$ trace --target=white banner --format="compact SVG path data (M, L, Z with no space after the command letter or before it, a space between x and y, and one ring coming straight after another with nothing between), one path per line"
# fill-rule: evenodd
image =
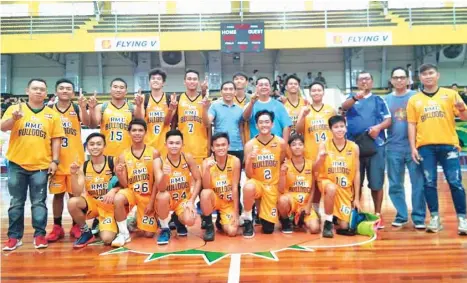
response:
M371 46L392 45L392 32L364 32L344 33L340 33L326 32L326 43L327 47L341 47L364 46Z
M135 37L127 38L121 37L123 38L95 38L95 51L156 51L160 49L160 41L159 37Z

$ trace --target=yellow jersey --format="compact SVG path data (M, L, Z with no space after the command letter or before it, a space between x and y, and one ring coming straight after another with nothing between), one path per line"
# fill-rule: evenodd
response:
M192 100L183 92L179 100L178 107L178 129L182 132L184 140L184 152L191 153L194 158L198 159L207 157L208 143L208 131L202 120L204 108L203 107L201 94Z
M250 136L249 121L244 121L243 124L243 132L245 143L249 141L250 140ZM245 97L241 101L235 96L234 100L233 100L235 104L244 109L246 105L249 101L249 99L247 99L247 95L245 93Z
M109 102L103 113L102 116L100 131L106 138L106 148L105 146L104 154L109 156L118 157L123 150L128 149L131 145L131 138L129 134L128 129L129 124L132 119L132 112L127 102L122 107L118 108Z
M297 104L295 105L287 98L286 102L285 102L284 106L288 114L292 121L291 132L293 134L296 130L296 126L301 109L305 106L305 102L303 99L299 98Z
M60 115L61 121L66 137L62 138L62 142L60 154L60 163L57 170L56 175L70 175L70 166L74 161L78 161L78 164L83 164L84 160L84 147L81 138L81 125L79 115L75 110L76 109L71 103L67 109L63 112L59 109L57 104L54 104L53 109Z
M305 146L305 157L312 160L316 160L319 147L319 144L328 141L328 139L332 138L332 134L329 128L328 123L329 118L336 115L335 110L329 105L323 104L320 109L314 109L312 105L308 106L311 110L309 114L305 118L304 134Z
M166 189L174 203L174 207L176 207L178 203L191 199L190 183L191 185L191 173L190 168L185 158L185 156L182 152L178 164L173 164L167 157L163 159L161 158L162 163L168 163L171 167L171 172L168 183Z
M108 187L110 179L115 175L110 165L110 161L111 157L105 156L105 165L99 173L95 170L91 160L85 162L83 166L83 170L85 181L85 188L86 194L98 200L102 201L104 196L108 193Z
M444 144L456 146L460 149L458 136L455 127L455 118L459 113L455 106L456 101L462 101L462 99L456 91L445 88L439 88L437 92L431 97L421 92L417 93L409 99L407 107L407 122L416 124L416 148L426 145L439 144Z
M281 138L273 135L272 139L268 143L264 144L255 137L253 140L253 151L257 151L257 156L252 165L253 167L253 176L252 178L265 184L270 185L277 185L279 181L280 174L281 160Z
M329 138L325 144L327 154L323 165L319 171L319 180L328 180L334 183L344 190L353 190L353 186L356 169L355 161L357 157L357 153L356 150L357 146L354 142L347 140L345 145L340 151L335 145L332 138Z
M52 161L52 155L51 140L54 138L63 138L65 135L59 115L54 110L49 107L44 106L39 112L34 113L27 103L22 103L22 107L23 117L14 122L9 139L9 146L6 156L8 160L19 165L26 170L31 171L43 170L47 169ZM20 108L18 105L12 105L6 110L2 119L2 123L8 119L12 118L12 113Z
M154 148L145 144L145 148L140 156L135 156L133 152L131 147L126 149L123 153L127 170L128 177L127 181L128 185L127 188L132 191L142 196L151 196L154 179L153 157L154 153Z
M214 192L223 203L233 203L232 188L233 182L234 163L234 159L232 155L228 155L225 163L222 170L218 164L210 168L211 183L211 187Z
M153 97L150 93L147 107L145 113L145 121L146 121L148 130L145 139L145 143L157 149L162 155L166 155L165 139L165 135L170 129L170 124L165 126L164 122L169 110L168 102L165 92L158 102Z
M288 170L286 180L285 193L291 194L293 198L297 200L300 205L308 203L311 195L311 191L313 182L313 176L312 167L313 161L309 159L304 159L304 167L300 171L295 165L291 159L289 159L285 161L286 166L287 164Z

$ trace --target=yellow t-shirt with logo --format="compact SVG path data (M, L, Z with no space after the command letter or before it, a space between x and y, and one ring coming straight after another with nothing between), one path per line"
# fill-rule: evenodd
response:
M26 102L22 106L23 117L14 122L10 137L8 150L6 156L8 160L16 164L29 171L44 170L48 168L52 160L52 151L51 142L52 138L61 138L65 136L60 117L55 111L50 108L45 106L37 113L33 112ZM2 119L2 123L12 117L12 113L20 108L18 105L12 105L6 111Z
M407 122L416 124L416 148L426 145L441 144L453 145L459 148L459 141L457 133L455 129L455 118L459 113L455 106L456 101L462 101L461 97L456 91L445 88L439 88L437 92L431 97L421 92L417 93L409 99L407 107Z
M128 131L128 126L132 119L132 113L127 102L122 107L118 108L109 102L107 107L102 115L102 119L100 128L100 132L105 136L106 140L106 146L104 150L104 154L108 156L117 157L127 148L131 146L131 139L130 135Z
M83 164L84 160L84 149L83 144L81 138L81 126L79 118L79 113L76 113L74 108L72 104L63 112L59 110L56 103L53 108L60 116L60 117L65 134L66 138L62 138L62 142L60 154L60 163L57 170L56 175L70 175L70 166L74 161L78 161L78 164Z
M128 189L143 196L151 196L153 187L154 176L153 169L153 160L154 148L150 146L145 145L144 149L140 156L135 156L131 148L127 148L123 153L125 160L125 164L127 169L128 177Z
M257 152L257 156L252 165L253 167L253 174L252 178L265 184L270 185L277 185L279 181L281 161L281 138L274 135L268 143L264 144L255 137L253 140L253 150Z

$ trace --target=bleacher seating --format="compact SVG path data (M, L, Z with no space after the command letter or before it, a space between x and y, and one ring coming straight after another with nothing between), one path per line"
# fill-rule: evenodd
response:
M35 16L31 17L6 17L0 19L0 32L3 34L27 34L32 32L33 34L56 33L71 33L73 29L79 29L81 24L82 25L89 21L91 16Z
M467 24L467 7L462 8L460 7L455 9L451 8L415 8L411 9L411 13L408 9L395 9L391 10L392 13L402 18L404 18L405 22L412 22L412 25L441 25L454 24L454 18L456 24Z
M186 15L179 14L155 15L103 15L99 23L88 31L93 33L112 32L155 32L159 31L159 20L160 22L160 32L187 31L212 31L219 30L221 22L243 22L265 21L265 29L325 28L327 19L327 27L345 27L374 26L388 26L397 25L388 19L379 11L371 11L367 14L367 10L356 10L352 11L330 11L326 14L321 11L285 12L287 13L244 13L243 18L236 14L206 14L198 15L194 14ZM367 22L367 15L370 17Z

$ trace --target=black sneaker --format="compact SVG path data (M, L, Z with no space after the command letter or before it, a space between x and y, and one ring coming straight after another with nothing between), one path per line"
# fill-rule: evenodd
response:
M204 229L202 230L206 229L207 225L206 221L203 219L202 218L201 225L201 229Z
M334 234L333 233L333 223L329 221L325 221L324 225L323 230L322 236L325 238L333 238Z
M174 218L174 222L176 227L177 233L177 235L182 237L183 236L187 236L187 230L186 226L182 224L179 220L177 215L176 215L172 218Z
M100 231L99 228L99 222L98 218L95 218L93 221L91 231L93 235L98 235Z
M280 218L281 225L282 227L281 229L282 233L287 234L291 234L293 231L292 223L289 218Z
M176 229L176 225L175 224L174 219L176 216L176 215L174 212L171 216L171 218L169 222L169 226L170 230L174 230Z
M295 223L296 227L301 228L305 225L305 221L304 221L306 214L305 216L305 211L301 211L301 213L300 214L295 216L294 221L294 225Z
M214 225L211 223L212 224L207 224L205 230L204 237L203 237L205 241L214 241L215 235Z
M257 225L261 225L261 223L259 215L255 215L254 220L254 224Z
M254 234L254 229L253 224L251 220L245 220L244 223L244 227L243 234L244 238L250 239L248 238L253 238L255 233Z
M220 224L221 217L219 212L217 215L217 217L215 222L215 226L218 231L223 232L223 228L221 222Z

